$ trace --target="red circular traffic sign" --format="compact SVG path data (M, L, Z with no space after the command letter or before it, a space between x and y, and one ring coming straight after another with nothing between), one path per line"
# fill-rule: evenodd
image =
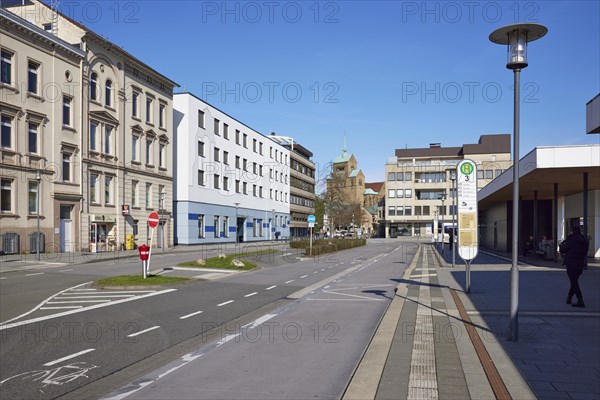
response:
M151 212L148 218L148 224L151 228L155 228L158 226L159 222L159 216L157 212Z

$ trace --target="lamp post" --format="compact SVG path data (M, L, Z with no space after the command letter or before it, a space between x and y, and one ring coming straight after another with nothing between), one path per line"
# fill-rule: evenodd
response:
M164 235L164 221L163 217L164 205L165 192L160 192L159 195L160 216L161 236L161 248L163 253L165 249L164 242L165 242Z
M456 179L456 169L450 171L450 178L452 183L451 187L452 207L453 208L452 213L452 268L456 267L455 266L455 247L456 243L455 240L457 231L455 222L456 208L455 199L456 201L456 191L455 187Z
M511 287L510 308L510 316L508 340L518 340L518 312L519 290L518 254L519 232L519 159L520 97L520 73L522 69L528 66L527 55L527 43L538 39L546 35L549 30L541 24L519 23L505 26L496 30L490 34L489 40L495 44L508 45L508 58L506 67L514 72L514 122L513 145L513 188L512 245Z
M445 248L444 241L444 223L443 221L445 213L445 201L447 197L446 193L441 194L442 207L440 215L441 223L440 221L441 227L441 243L442 255L444 252L444 246Z
M40 258L40 199L41 193L40 189L41 181L41 172L39 169L36 171L37 193L36 205L37 211L37 229L36 252L36 259L39 263L41 261Z

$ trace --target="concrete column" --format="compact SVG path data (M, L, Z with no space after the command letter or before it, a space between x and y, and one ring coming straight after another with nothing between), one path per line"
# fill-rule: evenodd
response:
M558 231L557 227L558 225L558 184L554 183L553 205L552 209L553 213L552 220L553 242L553 261L556 262L557 260L557 253Z
M538 194L537 190L534 191L533 212L533 234L534 239L533 241L535 250L536 248L537 250L538 236Z
M582 231L583 235L587 238L588 232L588 173L584 171L583 176L583 227Z

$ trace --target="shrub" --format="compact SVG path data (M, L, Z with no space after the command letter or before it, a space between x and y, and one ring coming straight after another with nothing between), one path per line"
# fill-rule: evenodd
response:
M318 255L335 252L352 248L366 245L366 239L324 239L320 240L313 240L312 255ZM310 244L309 240L298 240L296 241L290 242L290 247L304 249L304 254L308 256L309 252Z

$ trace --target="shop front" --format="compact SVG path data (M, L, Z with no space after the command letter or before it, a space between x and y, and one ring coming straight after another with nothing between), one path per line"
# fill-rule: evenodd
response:
M90 219L90 226L89 230L90 234L90 252L96 252L115 251L118 249L117 242L117 232L116 217L107 215L92 215Z

